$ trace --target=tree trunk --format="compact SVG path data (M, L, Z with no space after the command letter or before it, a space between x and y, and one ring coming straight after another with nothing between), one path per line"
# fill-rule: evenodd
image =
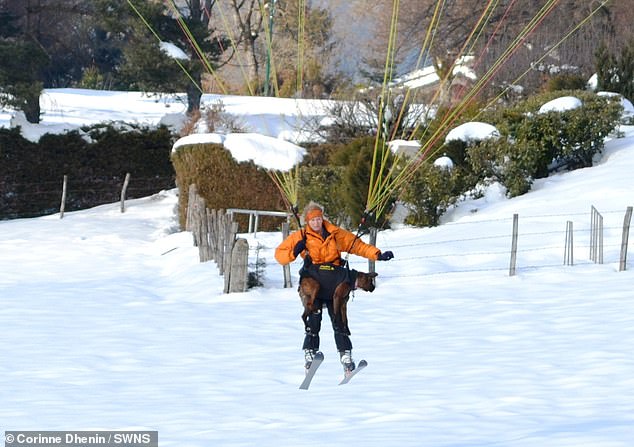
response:
M249 89L250 91L255 88L259 85L259 65L255 45L255 39L249 38L245 43L244 47L247 55L247 59L249 62L246 73L248 78L246 81L248 82L251 88Z
M229 4L233 18L233 27L235 25L237 41L241 50L244 54L244 58L246 67L243 66L244 72L244 82L248 84L250 93L253 87L258 85L259 75L259 68L258 57L256 47L256 42L258 38L263 39L262 30L263 17L259 12L259 4L256 0L252 0L240 2L237 0L231 0Z
M201 109L200 108L200 103L202 95L199 85L202 85L202 78L200 70L196 69L191 74L196 83L190 82L187 85L186 91L187 95L187 115L189 116Z
M451 92L451 87L454 76L452 72L454 60L449 57L436 56L433 60L436 73L440 79L440 82L438 86L439 92L438 99L439 105L448 106L452 103Z
M39 101L42 90L41 88L34 88L30 89L25 95L23 108L22 109L28 122L34 124L38 124L40 121L41 110Z

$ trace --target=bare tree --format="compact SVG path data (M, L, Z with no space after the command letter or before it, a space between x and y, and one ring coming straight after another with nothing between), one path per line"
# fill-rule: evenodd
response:
M276 80L279 86L279 95L284 96L321 97L332 92L334 79L328 77L325 70L337 45L331 35L332 19L327 9L315 7L308 1L282 0L278 2L279 12L271 47L277 75Z
M527 35L512 56L504 59L504 63L491 80L493 87L508 85L528 70L522 81L523 85L535 90L548 78L564 70L571 70L580 75L590 75L593 69L594 49L598 42L607 41L609 45L622 48L633 34L630 24L634 11L623 2L613 2L603 5L595 0L564 0L556 3L556 7L543 16L535 30ZM515 40L546 5L545 1L529 0L521 2L501 1L481 25L481 32L476 26L486 7L486 2L474 0L447 0L440 14L437 26L432 29L433 40L427 53L422 55L424 62L433 64L441 78L449 79L444 88L449 88L453 81L449 71L460 52L467 51L476 56L476 71L481 76L506 53ZM401 0L394 57L397 64L405 70L411 69L418 58L438 2L431 0ZM393 2L388 0L378 0L368 7L366 2L358 1L356 4L364 20L372 21L375 30L364 59L368 77L376 81L382 79L388 45ZM474 47L465 44L475 30ZM569 32L583 22L583 26L569 36Z
M258 46L259 42L266 39L261 39L264 28L265 11L274 6L274 0L263 2L259 0L224 0L217 1L211 15L217 26L216 36L221 34L227 36L230 42L230 46L225 48L222 60L225 67L225 77L233 78L234 88L241 84L236 79L251 93L255 92L259 83L262 60L262 52Z

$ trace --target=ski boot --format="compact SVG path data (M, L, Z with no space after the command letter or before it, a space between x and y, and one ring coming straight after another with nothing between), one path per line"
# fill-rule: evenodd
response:
M305 368L307 372L308 370L312 364L314 358L316 353L316 351L312 349L306 349L304 350L305 356Z
M353 371L356 367L351 355L351 350L340 351L340 360L343 366L344 372L345 373L347 374Z

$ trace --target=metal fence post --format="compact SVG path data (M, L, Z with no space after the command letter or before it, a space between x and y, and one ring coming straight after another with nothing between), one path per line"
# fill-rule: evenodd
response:
M518 214L514 214L513 217L512 243L511 250L511 257L509 271L509 276L514 276L516 271L517 248L518 232Z

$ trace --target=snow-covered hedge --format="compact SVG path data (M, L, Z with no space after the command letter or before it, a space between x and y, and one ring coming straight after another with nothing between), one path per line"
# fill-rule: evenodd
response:
M172 153L172 161L176 174L176 181L179 192L179 218L181 227L185 228L185 224L189 187L192 183L197 186L198 192L206 201L207 209L217 209L238 208L260 210L286 210L281 195L265 169L255 165L253 161L238 162L222 144L203 143L183 145ZM264 215L259 223L259 228L265 230L272 230L280 225L279 219L268 219ZM241 215L236 218L241 226L240 231L247 231L246 222L240 221Z

